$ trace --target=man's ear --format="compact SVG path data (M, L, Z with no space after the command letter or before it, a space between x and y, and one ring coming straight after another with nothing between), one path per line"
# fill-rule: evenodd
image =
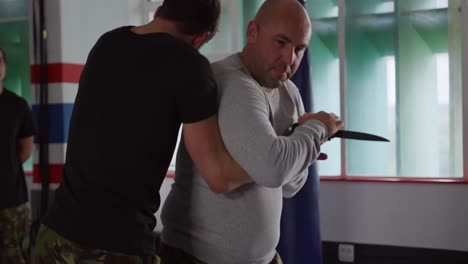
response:
M203 33L196 35L192 40L192 46L197 49L199 49L205 42L210 35L210 32L203 32Z
M247 41L248 42L250 43L255 42L258 34L258 24L253 20L249 22L248 25L246 33Z
M159 6L155 12L153 18L156 18L159 14L159 13L161 6Z

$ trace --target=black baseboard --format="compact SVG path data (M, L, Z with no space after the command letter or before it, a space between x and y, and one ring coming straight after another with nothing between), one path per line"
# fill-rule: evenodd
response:
M333 242L323 241L323 264L341 264L345 263L366 264L468 264L468 252L447 250L443 250L422 248L403 247L363 244L359 244L344 242ZM339 260L339 244L349 245L353 245L354 249L354 262L344 262Z

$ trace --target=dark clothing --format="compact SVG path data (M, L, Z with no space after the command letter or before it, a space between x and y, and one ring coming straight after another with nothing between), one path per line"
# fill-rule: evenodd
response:
M50 228L44 225L41 225L38 232L38 239L43 242L35 247L34 259L36 264L61 263L75 263L98 264L114 263L137 264L159 264L160 262L159 257L155 255L143 255L137 256L133 255L129 255L103 250L84 247L83 246L68 240Z
M171 160L181 122L190 123L206 119L216 113L216 85L207 59L189 45L165 33L155 33L140 35L133 33L130 27L122 27L104 34L91 50L82 73L70 125L66 158L61 186L57 189L53 205L44 219L44 223L69 240L88 247L133 255L154 254L157 240L153 232L157 221L154 215L160 205L159 190Z
M161 264L208 264L204 262L199 260L187 253L180 249L161 243L160 248L159 256L161 259Z
M30 263L29 260L29 233L30 229L29 210L28 204L26 203L13 208L4 209L0 210L0 263L22 264L26 263Z
M173 247L163 243L161 243L160 248L159 256L161 260L161 264L208 264L205 262L201 261L180 249ZM269 264L283 264L282 259L277 252L273 259Z
M18 143L20 139L29 137L34 134L34 126L31 111L27 103L24 99L9 91L5 88L0 95L0 210L8 208L13 208L28 201L27 188L21 160L18 150Z

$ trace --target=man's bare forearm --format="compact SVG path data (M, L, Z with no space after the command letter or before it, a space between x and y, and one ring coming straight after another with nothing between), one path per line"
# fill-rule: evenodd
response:
M23 163L31 156L33 148L33 136L29 137L19 139L18 146L18 150L21 163Z
M248 175L232 157L226 149L220 134L216 115L198 122L188 124L184 124L184 143L191 158L207 184L213 192L221 193L230 191L242 185L251 181Z

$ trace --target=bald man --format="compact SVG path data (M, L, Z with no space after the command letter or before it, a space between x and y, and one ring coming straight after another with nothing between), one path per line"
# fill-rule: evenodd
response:
M289 79L297 70L311 35L311 24L306 11L297 0L267 0L247 28L247 44L241 53L233 55L212 65L219 90L219 123L224 143L233 157L247 172L254 182L242 186L226 194L212 193L191 161L183 141L178 150L175 181L162 210L163 225L161 255L163 263L257 264L282 262L275 249L279 240L280 221L283 197L289 198L298 192L307 179L309 165L319 157L321 144L344 125L335 114L322 112L314 114L305 112L298 89ZM291 125L297 122L301 125L292 132Z

